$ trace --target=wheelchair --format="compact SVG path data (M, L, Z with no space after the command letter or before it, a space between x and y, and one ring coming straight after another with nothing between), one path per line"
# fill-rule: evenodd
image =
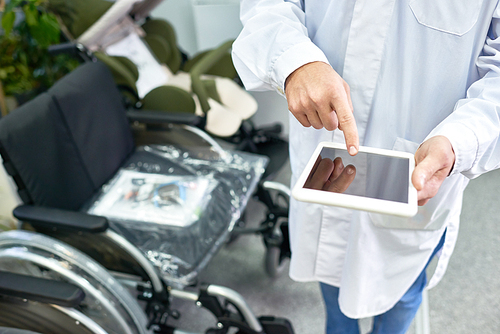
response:
M241 296L235 291L217 285L201 284L196 292L189 290L198 275L229 236L255 190L262 197L273 201L273 190L285 197L280 186L268 181L260 182L268 161L266 157L244 152L224 150L206 134L193 126L200 120L196 115L173 115L149 113L164 122L180 124L183 133L199 134L207 146L194 148L169 144L135 147L129 123L135 114L126 110L120 94L107 67L100 62L89 62L82 65L55 84L52 88L0 120L0 151L5 169L15 182L24 205L15 208L14 215L21 222L22 230L3 232L0 236L0 301L7 313L0 318L0 326L11 327L43 333L67 333L70 327L72 333L188 333L171 323L180 315L171 306L171 301L176 298L187 300L210 311L216 319L215 324L207 326L205 333L292 334L294 329L288 320L270 316L256 317ZM126 210L125 202L135 206L129 212L137 216L127 218L122 215ZM32 287L31 291L24 291L13 283L22 281L21 287ZM100 211L96 208L105 208L102 215L88 214Z
M146 110L181 111L204 116L205 122L203 129L212 135L236 145L238 149L271 156L272 165L286 160L286 155L273 159L271 152L287 152L287 142L280 138L281 124L274 124L258 128L254 126L249 118L257 111L257 103L253 97L243 89L233 65L230 53L232 41L227 41L214 49L201 52L190 58L177 47L176 34L172 26L165 20L150 17L150 11L162 1L155 0L120 0L113 2L100 0L49 0L50 8L64 23L66 35L71 42L79 44L93 52L95 57L104 62L110 68L117 83L122 89L130 105Z

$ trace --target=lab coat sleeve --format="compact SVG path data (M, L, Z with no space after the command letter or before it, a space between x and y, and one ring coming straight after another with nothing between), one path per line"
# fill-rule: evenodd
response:
M453 147L456 158L452 174L461 173L467 177L472 179L484 173L500 167L500 6L498 6L493 15L489 32L483 50L476 63L477 69L480 75L480 79L470 85L465 98L457 102L454 112L450 115L433 130L427 138L438 135L444 135L449 139Z
M240 4L240 17L243 24L243 29L233 45L232 54L234 64L247 90L274 90L283 95L285 80L294 70L305 64L315 61L322 61L328 63L326 56L310 39L306 28L304 24L305 18L301 0L292 0L288 1L278 0L242 0Z

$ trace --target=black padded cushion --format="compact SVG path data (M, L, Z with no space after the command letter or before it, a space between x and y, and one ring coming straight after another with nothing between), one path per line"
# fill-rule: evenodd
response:
M134 149L134 143L120 94L107 67L102 62L83 64L56 83L50 90L22 106L0 120L0 144L18 175L24 184L33 204L65 209L77 210L113 175Z
M42 278L0 271L0 294L44 303L49 303L67 307L78 307L85 297L84 291L77 286L69 283Z

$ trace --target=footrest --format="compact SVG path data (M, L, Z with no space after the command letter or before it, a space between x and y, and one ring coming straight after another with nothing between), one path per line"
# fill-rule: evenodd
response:
M266 334L293 334L294 332L291 322L287 319L270 316L263 316L259 318L259 320Z

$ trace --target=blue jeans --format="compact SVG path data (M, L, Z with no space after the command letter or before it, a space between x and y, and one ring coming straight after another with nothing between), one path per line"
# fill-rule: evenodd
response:
M414 283L396 305L391 309L385 313L374 317L373 329L371 334L404 334L408 329L422 301L422 292L427 282L426 272L425 271L430 261L443 246L446 232L445 232L424 269ZM325 303L327 316L326 334L359 334L359 329L358 320L346 317L340 310L338 302L339 289L328 284L320 283L321 289Z

